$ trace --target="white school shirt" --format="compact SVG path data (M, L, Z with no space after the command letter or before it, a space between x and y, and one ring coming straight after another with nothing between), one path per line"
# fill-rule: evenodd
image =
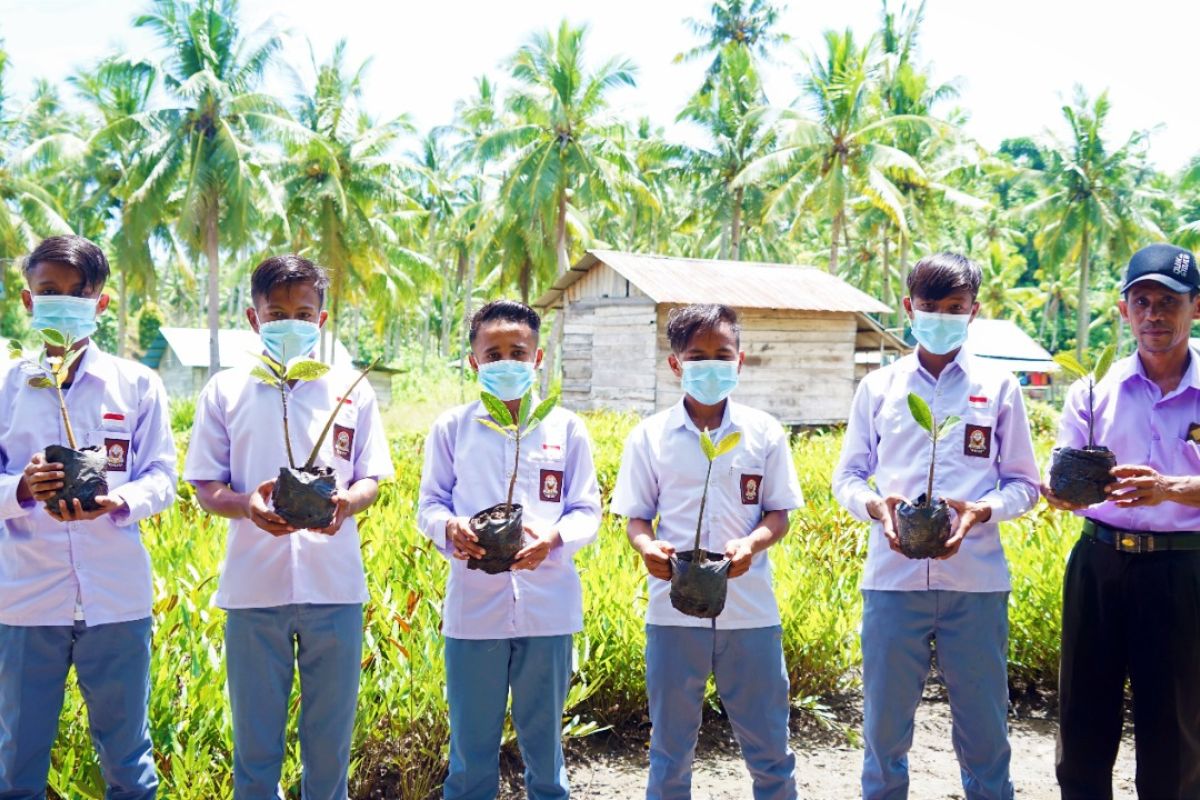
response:
M921 365L915 352L865 376L856 392L832 486L836 499L858 519L871 522L867 559L861 586L868 590L946 590L966 592L994 592L1010 590L1010 578L999 534L999 523L1023 515L1039 498L1039 476L1020 388L1015 376L960 351L936 379ZM865 505L873 498L896 493L915 501L927 488L931 444L928 437L912 418L906 398L911 391L927 401L938 421L957 415L963 419L937 445L934 491L935 496L988 503L992 511L989 521L972 527L957 553L947 560L910 559L890 549L879 522L871 520ZM867 482L874 475L876 489Z
M69 444L54 390L28 387L29 376L17 361L0 367L0 484L0 623L16 626L68 626L80 618L91 626L142 619L151 615L152 591L150 557L140 537L139 523L173 504L176 492L176 451L170 427L166 393L158 376L146 366L109 355L90 341L79 360L75 378L65 394L69 417L79 447L99 445L108 451L108 496L126 503L122 509L91 521L62 523L47 514L41 503L17 501L17 487L32 456L51 444Z
M262 608L293 604L347 604L364 602L368 599L356 519L347 519L335 536L304 530L276 538L245 518L230 520L226 554L214 603L223 609ZM278 477L280 468L288 465L283 429L280 391L253 378L248 367L221 371L208 382L197 403L193 430L184 468L184 478L191 483L219 480L238 492L250 492L263 482ZM362 478L384 479L394 474L388 443L371 386L364 379L338 411L338 417L320 449L315 465L335 468L338 488L344 490ZM289 387L289 422L292 450L298 466L302 466L336 404L358 375L351 370L335 368L321 378Z
M418 528L451 563L443 610L442 630L446 637L477 640L572 634L582 630L582 589L573 558L576 552L596 539L601 517L600 498L587 428L576 415L558 406L523 440L513 502L523 507L524 524L540 532L557 529L562 541L535 570L513 570L494 575L468 569L467 562L450 557L451 547L446 538L446 523L453 517L469 517L506 500L515 455L514 442L476 421L491 418L479 400L447 411L436 420L426 440L418 509Z
M701 450L700 434L681 400L677 404L644 420L628 435L611 504L612 512L630 519L658 520L656 537L673 545L678 554L694 550L698 515L708 463ZM752 533L766 512L794 510L804 503L788 443L788 436L778 421L767 413L728 400L720 428L710 434L716 443L735 430L742 434L737 448L714 461L702 529L701 548L722 554L728 542ZM725 608L715 621L716 629L745 629L780 625L780 616L772 585L770 558L766 551L754 555L749 571L729 581ZM670 604L670 582L648 575L649 601L646 618L648 624L693 627L711 627L712 621L682 614Z

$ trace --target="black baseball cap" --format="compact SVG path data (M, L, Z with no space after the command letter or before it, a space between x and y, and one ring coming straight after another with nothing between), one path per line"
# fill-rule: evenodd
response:
M1195 255L1185 249L1164 242L1143 247L1132 256L1128 264L1121 292L1125 294L1134 283L1146 280L1153 280L1178 293L1189 293L1200 290L1200 270Z

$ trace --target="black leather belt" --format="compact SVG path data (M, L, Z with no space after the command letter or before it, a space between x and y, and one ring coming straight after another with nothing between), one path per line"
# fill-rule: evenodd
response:
M1183 531L1167 533L1160 532L1130 531L1117 529L1085 518L1082 534L1100 542L1114 547L1117 551L1136 554L1173 551L1200 550L1200 532L1192 531Z

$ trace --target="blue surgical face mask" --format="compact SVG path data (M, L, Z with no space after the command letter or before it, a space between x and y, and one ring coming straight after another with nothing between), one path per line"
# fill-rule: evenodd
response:
M37 330L53 329L77 341L91 336L98 327L97 317L98 303L97 299L60 295L37 295L32 297L32 327Z
M533 362L507 360L480 363L478 370L479 382L483 390L506 402L522 398L533 385L535 374Z
M914 309L911 324L913 336L926 351L935 355L945 355L961 347L967 341L968 327L971 318L971 314L953 314L925 312Z
M310 321L287 319L260 323L259 332L264 348L271 358L283 365L294 359L308 356L315 350L320 338L320 327Z
M704 361L685 361L681 363L682 371L682 387L685 393L701 404L710 406L718 404L729 396L739 383L738 361L706 360Z

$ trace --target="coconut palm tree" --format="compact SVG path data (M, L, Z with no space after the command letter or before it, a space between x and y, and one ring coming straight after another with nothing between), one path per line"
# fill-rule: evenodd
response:
M702 43L675 56L675 63L694 60L712 54L713 58L706 71L705 81L700 91L707 93L718 75L731 46L752 57L769 58L773 46L789 41L790 37L774 30L778 23L781 9L768 0L715 0L710 9L711 15L709 21L686 18L685 23L697 35L703 39Z

